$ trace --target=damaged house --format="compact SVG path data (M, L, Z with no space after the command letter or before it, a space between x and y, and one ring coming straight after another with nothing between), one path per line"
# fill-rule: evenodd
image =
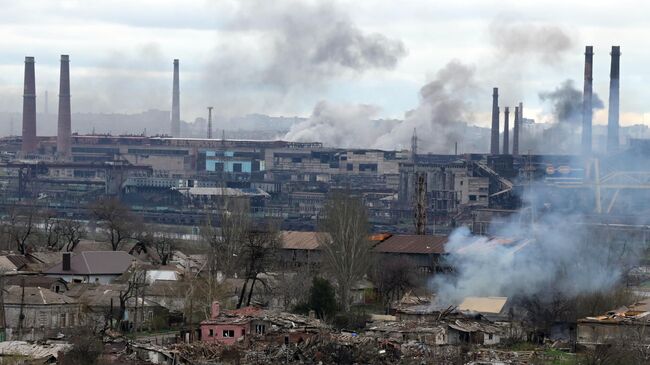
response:
M322 326L319 320L312 318L286 313L268 311L254 307L245 307L240 309L221 311L220 302L212 302L210 318L201 322L201 341L209 343L219 343L227 345L231 345L237 342L247 341L253 338L261 338L267 341L282 343L300 343L320 332Z
M650 300L645 300L629 306L610 311L600 316L588 317L578 320L577 329L577 340L578 344L589 347L617 343L622 341L629 342L634 342L644 346L650 346Z
M84 321L80 304L74 299L62 294L54 292L46 288L34 287L25 287L10 285L5 288L3 294L5 333L6 340L39 340L54 337L68 330L72 331L83 325Z

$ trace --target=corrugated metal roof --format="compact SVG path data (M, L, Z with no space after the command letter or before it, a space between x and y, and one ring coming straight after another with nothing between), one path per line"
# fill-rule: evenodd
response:
M386 253L428 254L445 254L445 245L448 240L448 236L418 235L394 235L377 245L374 250L377 252Z
M327 233L315 232L285 231L284 231L282 231L281 236L282 248L285 249L310 250L315 250L319 249L320 241L318 237Z

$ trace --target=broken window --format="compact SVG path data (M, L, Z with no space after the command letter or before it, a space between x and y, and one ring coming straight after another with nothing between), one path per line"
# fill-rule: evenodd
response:
M222 336L224 337L228 337L229 338L234 337L234 330L223 330Z
M261 324L259 324L255 326L255 333L258 334L265 334L265 325Z
M213 329L209 329L209 333L208 335L209 337L213 337L214 335L214 331Z

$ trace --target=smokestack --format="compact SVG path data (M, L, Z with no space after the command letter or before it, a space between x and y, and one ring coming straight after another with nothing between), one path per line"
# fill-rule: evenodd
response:
M619 91L620 61L620 46L612 46L611 55L610 83L609 104L608 125L607 148L607 152L614 152L618 150L619 144Z
M491 133L491 139L490 152L493 156L499 154L499 118L498 95L498 88L494 87L493 90L492 120Z
M520 115L520 107L516 106L515 105L514 113L514 117L513 138L513 145L512 154L516 157L519 153L519 136L521 120Z
M36 125L36 101L35 78L35 64L34 57L25 57L24 84L23 109L22 142L21 150L23 154L35 153L37 150Z
M60 74L59 106L58 113L57 153L60 158L69 158L71 154L71 103L70 86L69 63L69 55L61 55Z
M509 153L509 107L505 107L504 112L504 128L503 149L503 154L508 155Z
M180 102L179 79L179 60L174 58L173 65L173 89L172 104L171 127L171 133L172 137L180 137Z
M208 139L212 139L212 111L213 107L209 106L211 107L207 107L208 111L208 124L207 137Z
M589 156L592 151L592 115L593 111L592 107L593 83L593 46L586 46L585 51L584 83L583 96L583 109L582 132L582 150L583 156Z

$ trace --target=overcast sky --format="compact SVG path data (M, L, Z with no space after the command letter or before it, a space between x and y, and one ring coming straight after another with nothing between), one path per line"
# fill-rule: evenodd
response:
M170 110L173 58L180 58L182 118L189 121L205 114L206 105L214 105L220 115L237 115L258 112L274 115L309 115L319 100L343 104L367 104L379 107L378 117L399 118L418 105L419 90L454 58L474 70L475 85L470 97L474 123L487 124L493 86L501 87L501 106L523 101L529 117L548 118L550 106L540 101L539 92L552 91L567 79L573 79L577 88L582 89L584 45L594 45L594 88L607 105L610 46L621 45L621 111L623 124L650 122L645 81L650 79L647 39L650 39L650 2L621 0L609 2L553 0L543 1L476 0L472 1L352 0L330 2L275 0L157 0L0 1L0 111L21 111L24 56L35 56L39 111L43 105L45 89L49 91L49 110L56 111L59 54L70 54L73 110L77 111L110 112L137 112L153 108ZM596 113L596 123L606 122L606 108Z

